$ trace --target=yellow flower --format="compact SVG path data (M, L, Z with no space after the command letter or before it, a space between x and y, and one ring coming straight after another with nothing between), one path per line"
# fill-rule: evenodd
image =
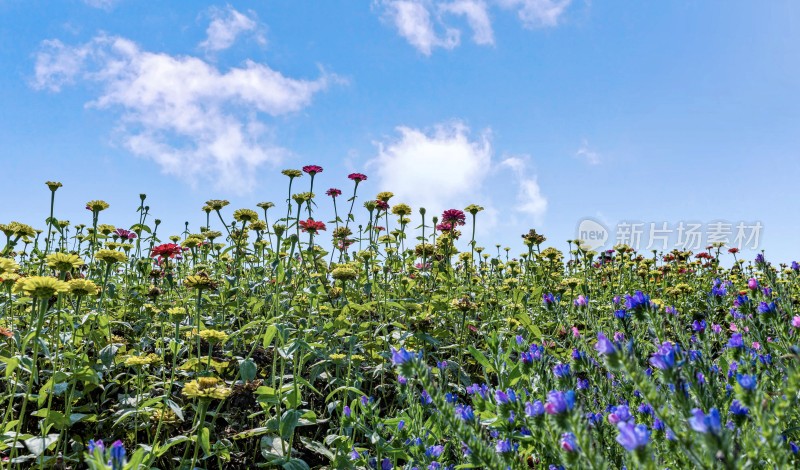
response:
M338 361L342 360L348 356L346 354L338 353L334 353L330 355L330 359L334 361Z
M86 207L93 212L99 212L109 208L109 204L102 200L92 200L86 203Z
M48 181L45 183L52 192L55 192L58 188L62 187L62 183L58 182Z
M18 274L13 272L8 272L0 274L0 283L5 284L10 284L12 285L20 279L22 277Z
M250 209L239 209L233 212L233 217L234 219L241 222L250 222L254 221L258 219L258 214L254 211Z
M210 343L213 342L218 342L223 343L228 339L229 335L227 333L220 331L211 329L207 329L199 332L199 336L204 340Z
M286 169L281 172L282 174L291 178L301 177L303 173L299 170L293 169Z
M225 200L210 200L206 202L206 205L212 209L213 210L217 211L221 210L225 206L229 205L229 201Z
M85 263L78 255L61 252L56 252L47 256L46 261L50 267L58 271L68 271L79 268Z
M392 192L386 191L382 191L384 192L380 192L376 195L376 199L384 202L388 202L394 195Z
M95 257L100 260L104 261L110 264L117 262L124 262L127 260L127 256L123 253L118 251L105 249L101 249L96 252Z
M145 366L155 364L161 362L161 357L153 353L148 353L150 354L136 356L134 355L128 356L125 360L124 364L129 367L138 366Z
M273 207L274 207L274 203L270 202L261 202L257 204L256 203L257 207L267 210Z
M182 307L172 307L167 310L167 312L173 319L178 320L182 319L187 313L187 312L186 308Z
M34 276L27 278L23 278L16 282L14 287L15 291L20 292L35 298L49 298L57 294L69 291L69 285L65 282L53 277L45 276Z
M196 275L191 275L187 277L184 281L184 286L188 288L193 289L192 288L200 290L205 289L212 289L216 288L216 284L214 282L206 273L200 273Z
M345 265L346 266L340 266L335 268L331 273L332 278L336 280L347 281L356 279L358 276L358 272L354 267Z
M36 231L29 225L18 222L10 222L7 227L10 232L19 237L25 236L32 237L36 237Z
M189 398L216 399L222 400L229 396L232 389L219 379L215 377L201 377L185 384L182 392L184 396Z
M150 416L151 421L157 422L161 422L165 424L175 424L179 422L179 418L171 409L167 408L161 409L155 409Z
M89 280L83 279L74 279L67 282L71 293L77 296L87 296L85 295L94 296L99 293L100 289L95 283Z
M394 205L391 210L392 214L397 215L402 217L409 215L413 212L412 211L411 207L403 203Z
M0 274L14 272L18 270L19 266L13 259L5 258L0 258Z

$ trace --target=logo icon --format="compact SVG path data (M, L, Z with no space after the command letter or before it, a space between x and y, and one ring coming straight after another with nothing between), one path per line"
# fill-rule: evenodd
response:
M604 247L609 238L609 231L603 224L593 219L587 218L580 221L577 227L577 231L576 238L580 240L581 248L589 250L597 250L600 248Z

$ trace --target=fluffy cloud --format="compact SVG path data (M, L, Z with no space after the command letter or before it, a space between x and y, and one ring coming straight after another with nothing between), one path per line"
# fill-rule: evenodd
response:
M273 143L272 129L263 122L266 116L280 116L308 107L314 95L327 87L332 77L327 74L312 80L290 78L264 64L248 61L241 66L224 71L199 58L144 51L136 43L121 37L101 35L82 45L68 46L57 40L44 41L36 56L34 87L54 91L80 80L99 84L100 94L86 106L120 111L119 132L120 143L133 154L153 160L167 173L195 182L200 178L237 192L247 192L254 185L254 170L264 163L277 163L288 152Z
M447 3L440 4L440 10L447 13L464 16L473 32L473 40L476 44L485 45L489 45L494 44L494 35L491 23L485 2L481 0L457 0Z
M430 55L435 47L441 47L447 49L452 49L460 43L460 32L454 28L446 28L443 34L439 35L435 30L428 4L414 0L391 0L385 2L386 15L394 24L398 32L402 36L413 46L426 55Z
M208 51L213 52L226 49L233 45L236 40L241 34L248 33L254 33L256 40L263 45L266 41L262 34L258 30L258 24L255 18L255 12L249 12L249 16L242 13L234 9L230 5L223 9L214 7L209 10L212 20L206 31L207 39L200 44L200 47Z
M540 220L547 208L547 200L542 194L535 176L528 171L526 161L518 157L508 157L496 165L493 161L493 151L490 131L486 130L475 136L465 124L455 121L437 125L427 131L403 126L397 127L398 137L377 143L379 154L367 164L370 171L376 174L380 190L389 190L395 193L394 203L405 202L416 208L425 207L429 213L437 214L448 208L463 208L472 203L478 203L487 207L479 227L479 232L492 227L498 222L498 210L492 206L487 190L495 170L511 169L516 177L510 182L517 192L516 210ZM508 185L509 180L504 178L504 184Z
M516 9L520 19L526 27L530 28L545 27L553 27L558 25L561 18L570 4L572 0L497 0L501 7L508 9Z
M490 5L484 0L377 0L377 4L382 10L385 18L389 19L400 35L419 51L430 56L435 48L453 49L460 44L461 29L451 24L451 17L463 17L472 31L473 42L480 45L494 45L494 34L490 17ZM492 4L496 4L501 10L514 10L526 28L556 27L572 0L491 0Z
M401 126L397 128L399 138L377 143L378 155L367 164L370 171L376 173L381 189L395 192L395 202L407 202L416 208L424 207L433 214L452 207L461 208L478 201L478 192L490 171L492 150L488 130L473 139L468 128L461 122L452 122L438 125L428 131Z
M547 199L542 195L536 176L531 176L527 168L527 163L525 159L518 157L507 157L501 163L501 165L510 169L514 172L518 185L516 210L533 216L538 222L547 210L548 203Z

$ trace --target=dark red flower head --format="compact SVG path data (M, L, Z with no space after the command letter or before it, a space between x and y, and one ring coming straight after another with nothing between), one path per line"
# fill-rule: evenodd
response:
M326 227L324 223L320 221L316 221L310 218L305 221L300 221L299 224L300 228L305 232L314 234L320 231L326 230Z
M367 180L367 176L363 174L359 173L352 173L348 175L348 178L356 182L357 183Z
M443 212L441 219L443 223L448 223L454 226L458 226L465 225L465 221L466 219L465 214L463 211L456 209L448 209Z
M323 168L321 166L315 165L307 165L302 168L303 171L312 176L316 175L315 174L323 172Z
M125 229L119 228L117 228L114 232L117 236L123 239L126 239L131 240L136 238L137 237L136 233L133 232Z
M390 206L387 201L380 200L376 200L375 202L376 206L379 210L385 210L383 211L389 210Z
M177 255L181 254L183 251L182 247L176 244L172 243L162 244L155 247L151 250L150 257L159 257L162 259L173 258Z
M447 232L452 231L454 227L453 224L446 222L442 222L436 226L436 229L443 232Z
M327 195L333 198L335 198L341 195L342 193L342 191L338 189L334 188L331 188L326 191L326 193Z

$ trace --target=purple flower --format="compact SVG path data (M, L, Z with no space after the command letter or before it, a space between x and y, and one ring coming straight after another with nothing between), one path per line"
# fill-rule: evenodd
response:
M552 415L556 415L564 413L573 409L575 402L575 396L574 391L570 390L566 392L558 391L552 391L548 393L548 398L544 408L547 413Z
M534 403L527 402L525 406L525 412L526 416L531 417L536 417L542 415L545 411L544 406L540 400L536 400Z
M655 367L662 370L667 370L675 366L678 349L678 346L667 341L661 345L656 353L651 356L650 360L650 364Z
M558 302L558 299L551 293L545 293L547 294L543 294L543 302L546 308L547 307L552 306Z
M113 470L121 470L125 462L126 452L123 444L121 440L116 440L111 446L111 456L112 466Z
M401 350L396 350L392 347L391 352L392 353L391 360L394 366L402 365L409 361L414 359L415 357L414 353L408 351L404 348L399 349Z
M88 451L90 454L94 454L95 450L99 450L102 454L105 451L104 444L102 440L90 440L88 443Z
M473 410L471 406L467 405L457 405L455 408L455 413L458 418L464 421L470 422L475 419L475 415Z
M611 424L615 425L621 422L633 421L633 417L630 413L630 408L626 405L620 405L618 406L612 407L611 412L608 416L608 420Z
M579 390L583 390L588 389L590 384L588 379L580 378L580 376L577 380L577 384L576 388Z
M736 374L736 379L738 383L743 389L747 391L752 391L756 389L757 383L756 377L753 375Z
M754 290L758 289L759 285L758 280L754 278L750 278L747 283L748 287L750 290Z
M558 378L562 378L569 377L570 373L570 368L569 364L556 364L558 365L554 366L553 371L554 375Z
M616 349L613 343L602 333L598 333L597 339L597 343L595 344L595 348L599 354L604 355L612 355L616 353Z
M643 424L635 425L631 422L619 422L617 426L619 433L615 440L627 450L627 451L632 452L647 445L650 436L650 432L646 425Z
M431 446L426 449L425 455L429 457L430 458L436 459L437 458L442 454L444 450L444 446L440 445L434 445L436 446Z
M632 295L627 295L625 303L627 310L640 310L648 308L650 305L650 297L641 291L637 291Z
M579 295L573 302L576 307L585 307L588 305L588 301L584 295Z
M563 450L567 452L573 452L581 450L576 441L576 437L573 433L569 432L562 434L560 441L560 445Z
M345 405L343 409L343 413L346 418L350 418L351 416L351 408L347 405Z
M735 416L747 416L749 413L749 409L745 406L738 400L734 399L730 407L729 412Z
M495 391L495 399L498 405L502 405L517 401L516 400L516 396L515 392L511 389L507 389L506 393L501 390Z
M513 447L512 443L510 439L506 439L498 441L495 447L496 448L496 452L501 454L504 453L508 453L513 451Z
M700 333L704 332L707 326L707 324L705 320L695 320L692 324L692 330Z
M742 334L738 333L734 333L729 340L727 344L728 348L742 348L744 347L744 343L743 339Z
M381 470L391 470L394 468L392 463L390 459L387 457L381 461Z
M351 460L357 460L361 457L359 453L353 447L351 451L349 454L350 461Z
M688 420L691 428L695 431L701 433L710 433L716 435L720 434L722 429L721 422L721 417L717 408L712 408L707 415L699 408L692 409L693 416Z
M431 404L433 400L432 398L426 390L422 390L421 394L420 399L421 404L426 405L427 405Z
M774 301L769 303L765 302L760 302L757 308L757 312L760 314L771 314L777 312L777 307Z

